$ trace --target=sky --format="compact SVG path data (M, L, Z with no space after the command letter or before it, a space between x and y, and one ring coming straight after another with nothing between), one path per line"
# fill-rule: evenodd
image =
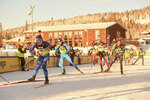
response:
M4 30L21 26L24 26L28 20L29 25L32 21L32 17L28 15L28 11L29 13L31 11L30 4L31 6L35 5L36 6L33 11L33 18L34 22L42 21L46 21L51 19L53 16L54 20L61 19L71 18L77 16L85 15L90 14L100 13L109 12L123 12L127 10L131 10L144 8L145 7L150 6L150 0L0 0L0 23L2 23L3 30Z

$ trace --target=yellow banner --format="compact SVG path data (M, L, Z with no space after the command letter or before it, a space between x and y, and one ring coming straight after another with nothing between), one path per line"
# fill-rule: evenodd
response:
M19 58L17 57L0 57L0 72L6 72L13 71L17 71L21 70L21 62ZM81 59L81 64L90 63L92 62L92 56L82 56ZM50 57L49 63L48 63L47 67L55 67L56 65L57 58L55 57ZM29 67L29 69L34 69L36 65L37 59L36 59L28 65ZM69 61L68 61L65 59L64 65L66 66L70 65ZM77 64L78 64L78 59L76 56L74 59L74 63ZM33 58L34 60L34 57L29 57L28 61L26 61L26 64L29 60L30 62Z

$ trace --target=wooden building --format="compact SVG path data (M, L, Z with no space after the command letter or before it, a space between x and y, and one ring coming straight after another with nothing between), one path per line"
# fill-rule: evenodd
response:
M41 33L40 33L42 36L44 41L50 40L50 43L53 44L57 44L59 38L63 38L61 39L66 43L71 46L75 46L79 47L84 46L90 46L92 45L92 41L97 41L95 40L100 39L102 42L111 44L113 39L120 38L125 38L125 34L126 30L124 27L119 24L115 22L107 22L103 23L96 23L84 24L68 25L56 26L52 26L38 27L33 30L33 33L32 30L25 31L25 42L32 42L32 39L35 43L35 36L39 34L38 30L41 30Z

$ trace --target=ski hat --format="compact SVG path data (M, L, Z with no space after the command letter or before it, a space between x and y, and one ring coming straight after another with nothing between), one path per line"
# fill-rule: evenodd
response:
M37 35L36 38L36 40L42 40L42 39L41 35Z
M62 41L61 37L58 41L60 44Z

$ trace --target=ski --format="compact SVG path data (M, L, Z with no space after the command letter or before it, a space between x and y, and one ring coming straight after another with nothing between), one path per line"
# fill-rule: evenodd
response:
M104 72L94 72L93 74L105 73L111 73L113 71L107 71L109 72L102 71Z
M34 88L40 88L45 86L52 85L52 83L48 83L50 84L43 84L36 87Z
M34 82L43 82L45 80L39 80L31 81L25 80L23 81L13 82L2 84L5 85L10 85L23 83Z
M95 72L92 74L96 74L101 73L103 72Z

